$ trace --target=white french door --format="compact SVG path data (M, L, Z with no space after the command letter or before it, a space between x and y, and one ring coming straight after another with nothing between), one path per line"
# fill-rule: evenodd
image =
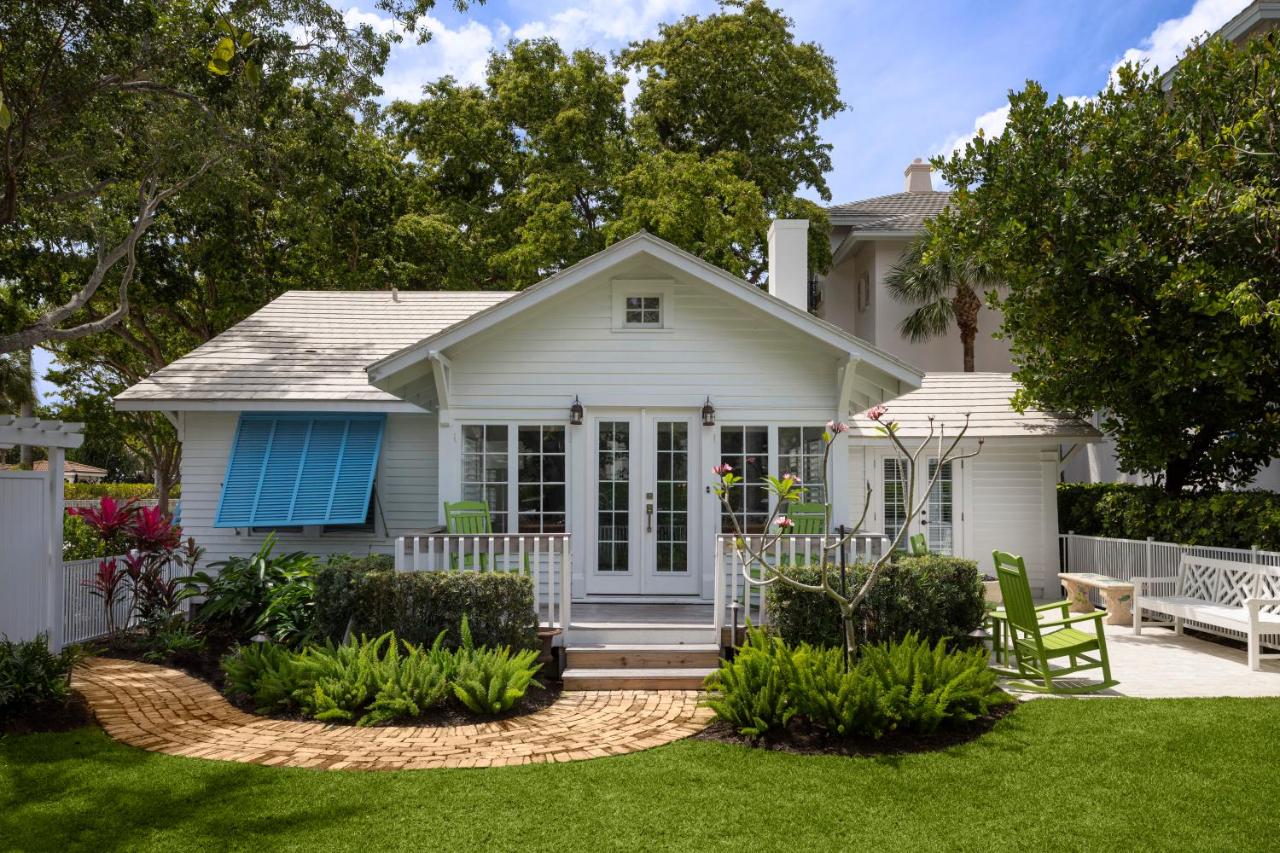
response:
M925 533L927 547L932 552L951 555L962 553L963 525L961 501L961 463L953 461L944 466L920 513L914 520L900 544L903 549L909 548L908 535ZM884 454L876 457L879 488L876 508L882 523L881 528L891 539L902 526L907 514L906 502L907 464L896 455ZM918 504L938 468L937 458L922 459L915 475L915 499Z
M624 595L698 595L701 583L700 542L700 439L696 415L635 412L616 415L601 415L591 419L592 445L590 523L594 531L594 554L588 554L587 594Z

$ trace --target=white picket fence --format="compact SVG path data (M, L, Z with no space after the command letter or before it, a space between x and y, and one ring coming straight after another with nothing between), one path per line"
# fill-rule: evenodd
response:
M101 498L95 498L91 499L67 499L63 501L64 509L79 508L98 508L101 504ZM158 505L159 501L155 498L139 498L131 500L135 505L143 507L153 507ZM116 499L122 504L127 499Z
M100 561L111 558L98 557L63 562L64 593L63 600L63 644L83 643L106 636L108 629L107 614L103 599L93 594L86 582L91 580L97 571ZM115 603L115 624L125 628L124 622L130 612L132 603L127 595L122 595L120 600ZM171 564L166 570L166 577L171 579L178 572ZM121 561L123 557L114 558Z

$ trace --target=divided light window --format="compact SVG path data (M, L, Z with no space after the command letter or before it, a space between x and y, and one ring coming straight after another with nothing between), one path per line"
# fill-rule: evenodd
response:
M495 533L563 533L566 529L566 444L565 427L560 425L469 424L463 426L462 495L464 500L483 501L488 505Z
M822 468L824 448L823 427L778 427L779 456L779 476L789 472L799 476L805 488L803 503L826 503L826 493L822 481L824 474Z
M746 533L763 533L770 513L769 495L762 482L769 470L769 428L763 425L743 426L721 426L721 462L730 465L743 480L730 487L727 498L734 515L742 522ZM721 532L734 533L732 521L727 513L721 512Z
M662 319L661 296L629 296L625 298L624 313L624 324L628 327L662 327Z
M907 462L902 459L892 457L883 459L883 496L884 532L892 541L906 520Z

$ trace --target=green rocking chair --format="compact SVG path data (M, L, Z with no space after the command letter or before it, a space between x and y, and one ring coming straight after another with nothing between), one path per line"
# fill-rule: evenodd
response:
M1035 681L1017 682L1009 685L1018 689L1057 694L1089 693L1112 687L1118 683L1111 676L1103 624L1104 611L1069 616L1066 601L1037 607L1033 602L1023 558L996 550L993 554L1004 607L1004 616L1010 636L1016 670L998 670L1003 674ZM1102 682L1078 686L1056 686L1054 680L1070 674L1101 668ZM1094 633L1077 630L1071 625L1089 621L1094 622ZM1042 620L1041 613L1059 608L1063 618ZM1070 666L1051 668L1049 662L1069 657Z
M818 537L827 532L828 516L828 505L820 503L792 503L785 514L793 522L793 526L783 532L779 542L780 552L780 565L790 565L790 550L788 546L788 537Z
M487 503L480 501L460 501L452 503L445 502L443 506L445 519L446 533L454 535L471 536L485 536L493 534L492 518ZM461 568L472 569L478 566L483 571L489 568L489 554L485 552L462 554ZM459 558L457 553L450 553L450 566L456 571L459 567ZM524 552L523 567L526 572L530 571L530 553Z

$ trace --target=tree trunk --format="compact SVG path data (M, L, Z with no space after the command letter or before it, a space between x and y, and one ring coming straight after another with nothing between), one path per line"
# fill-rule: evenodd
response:
M1203 425L1182 454L1168 460L1165 470L1164 485L1165 492L1170 495L1180 495L1188 484L1196 462L1210 449L1221 433L1218 429Z
M975 372L975 345L978 326L978 316L981 306L981 300L967 285L957 284L953 305L963 349L963 371L968 372Z

